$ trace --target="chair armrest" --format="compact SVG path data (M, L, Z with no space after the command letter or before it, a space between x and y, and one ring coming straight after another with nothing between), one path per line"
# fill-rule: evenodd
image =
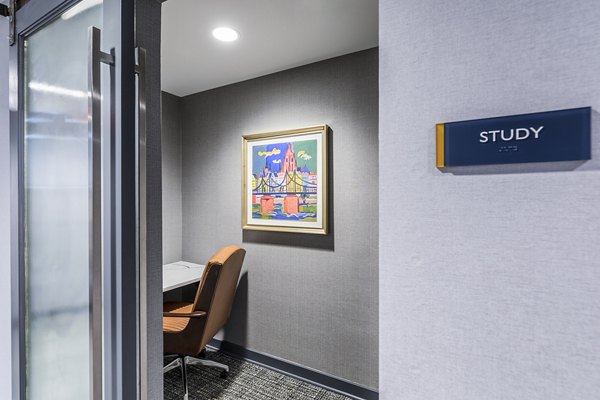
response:
M167 312L163 312L163 317L170 317L191 318L201 318L206 316L208 314L204 311L194 311L190 313L181 313Z

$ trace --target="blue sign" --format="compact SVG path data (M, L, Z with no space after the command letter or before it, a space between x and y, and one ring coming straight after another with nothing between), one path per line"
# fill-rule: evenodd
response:
M472 165L518 163L557 161L586 160L591 159L591 107L518 115L439 124L436 127L437 151L436 162L437 168Z

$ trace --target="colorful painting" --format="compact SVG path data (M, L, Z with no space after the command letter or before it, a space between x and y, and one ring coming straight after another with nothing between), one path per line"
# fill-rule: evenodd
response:
M290 131L276 132L244 136L244 192L243 229L250 229L326 234L326 159L326 126L318 126Z

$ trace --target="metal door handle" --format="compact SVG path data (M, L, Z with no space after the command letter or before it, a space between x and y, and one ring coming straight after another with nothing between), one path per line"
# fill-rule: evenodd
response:
M148 386L147 369L148 371L147 352L147 289L146 285L147 279L147 164L146 154L147 126L146 118L147 114L146 79L146 49L142 47L136 47L136 62L135 71L138 78L137 93L138 108L137 113L137 136L137 151L138 229L138 297L137 301L138 323L138 376L140 392L137 397L142 400L148 400L147 390Z
M102 199L101 148L102 142L101 119L101 64L115 65L115 57L111 54L105 53L100 50L101 32L98 28L92 26L88 28L89 42L88 75L88 129L89 217L89 283L90 315L89 321L90 335L90 389L91 399L96 400L102 399L103 374L98 372L103 371L103 354L102 339L103 327L102 322L103 314L102 283Z

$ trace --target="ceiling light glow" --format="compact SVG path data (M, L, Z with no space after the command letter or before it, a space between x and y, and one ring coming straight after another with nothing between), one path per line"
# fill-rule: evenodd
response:
M84 0L74 6L61 15L62 20L67 20L81 13L86 10L99 5L103 3L103 0Z
M31 90L36 91L63 96L73 97L78 98L85 98L89 95L86 92L78 90L70 89L62 87L50 85L40 82L31 81L28 86Z
M231 42L237 40L239 36L238 32L231 28L227 27L217 27L219 28L215 28L212 32L212 35L218 40L226 42Z

